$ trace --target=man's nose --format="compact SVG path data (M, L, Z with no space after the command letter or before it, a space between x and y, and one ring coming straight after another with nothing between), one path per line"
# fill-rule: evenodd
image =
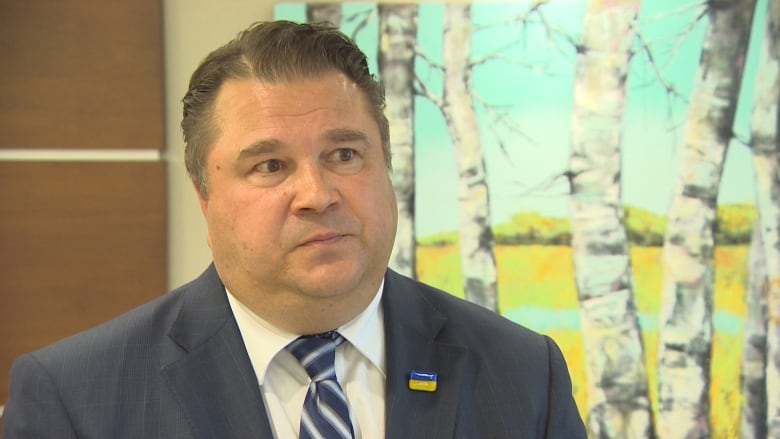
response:
M312 212L319 213L323 212L332 206L338 203L340 197L332 175L328 171L317 164L303 164L298 166L293 175L293 193L292 208L293 212L300 213Z

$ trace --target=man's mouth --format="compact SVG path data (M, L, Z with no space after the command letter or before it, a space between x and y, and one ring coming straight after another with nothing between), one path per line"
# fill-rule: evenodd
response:
M307 246L326 245L337 242L346 236L346 234L333 232L329 232L315 235L306 239L300 246Z

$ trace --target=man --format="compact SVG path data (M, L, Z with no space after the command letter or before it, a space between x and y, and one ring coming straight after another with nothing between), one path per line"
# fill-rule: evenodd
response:
M198 279L106 324L18 359L11 373L11 395L4 418L5 438L228 438L317 437L408 438L581 438L586 436L572 396L570 379L562 354L553 341L480 308L398 274L387 268L395 233L397 209L390 177L390 144L382 89L369 73L364 55L346 36L328 26L273 22L256 24L207 57L192 76L184 102L183 130L186 146L186 164L200 199L214 262ZM312 372L315 363L326 364L321 371Z

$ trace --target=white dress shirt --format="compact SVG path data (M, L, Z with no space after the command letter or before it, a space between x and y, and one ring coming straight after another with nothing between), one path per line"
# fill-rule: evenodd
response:
M356 438L372 439L384 437L385 417L385 344L383 314L380 305L384 282L365 310L354 319L336 330L349 342L341 343L336 352L335 368L338 381L344 389L350 406L350 413ZM300 335L285 332L263 320L241 303L228 291L227 296L260 386L268 416L276 439L292 439L298 437L303 403L310 381L308 374L292 354L283 348Z

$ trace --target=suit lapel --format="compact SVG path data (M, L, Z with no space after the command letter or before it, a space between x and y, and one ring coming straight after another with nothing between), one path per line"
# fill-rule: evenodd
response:
M212 265L199 279L194 282L186 294L180 313L168 334L185 352L183 356L162 369L163 376L185 413L197 437L206 438L272 438L272 433L256 377L225 294L224 289Z
M383 295L383 307L385 326L387 369L386 388L386 436L410 438L441 438L454 436L461 379L469 365L467 350L463 347L438 341L438 336L448 319L426 301L418 290L417 284L389 270ZM438 373L437 391L431 392L410 390L408 385L409 373L413 370Z
M169 335L184 351L183 355L162 369L161 373L185 413L196 436L202 438L272 438L272 432L256 377L220 281L213 266L190 286L178 317L171 328ZM386 437L423 438L446 438L454 435L462 377L470 367L468 351L464 347L439 341L438 337L448 319L423 298L416 283L388 270L383 297L387 361L386 396ZM409 373L413 370L438 373L437 391L431 392L410 390L408 385Z

